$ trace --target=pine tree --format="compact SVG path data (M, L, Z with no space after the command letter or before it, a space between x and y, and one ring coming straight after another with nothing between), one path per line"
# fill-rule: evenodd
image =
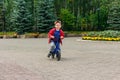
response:
M49 31L49 29L53 27L53 24L56 18L55 13L53 0L42 0L44 1L40 1L38 6L37 9L37 17L36 15L37 19L37 28L38 32L45 32Z
M3 5L3 1L1 0L0 3L0 31L2 31L3 23L3 16L2 18L3 14L2 11Z
M108 21L107 22L109 25L108 29L119 30L120 30L120 0L115 0L111 3L110 8L110 10L108 16Z
M6 10L5 14L6 24L6 31L13 31L13 30L16 26L15 27L16 14L17 9L16 11L17 6L15 5L17 5L16 0L12 1L14 0L4 0L5 2L5 6Z
M25 1L27 5L26 5L28 10L31 15L32 20L31 18L32 22L31 20L32 23L31 23L33 27L34 30L34 14L35 6L35 2L39 1L37 0L25 0ZM34 31L33 29L32 31Z
M31 32L32 28L31 21L31 15L28 10L26 4L27 3L23 0L18 0L18 8L17 6L18 9L17 16L18 14L16 24L16 32L19 34L24 34L26 32Z

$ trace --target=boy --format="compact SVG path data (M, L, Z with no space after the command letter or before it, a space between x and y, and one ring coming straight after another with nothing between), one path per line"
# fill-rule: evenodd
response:
M62 40L64 37L64 33L61 28L61 21L55 21L54 24L55 24L55 28L51 29L48 34L49 41L50 45L51 46L50 51L48 55L49 58L52 54L52 58L54 58L55 53L58 59L59 62L60 58L61 55L60 54L61 49L60 51L60 42L62 45ZM59 54L58 55L58 53L59 53Z

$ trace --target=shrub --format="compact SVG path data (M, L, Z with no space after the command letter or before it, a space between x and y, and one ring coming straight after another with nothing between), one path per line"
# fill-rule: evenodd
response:
M92 37L108 37L115 38L120 37L120 31L107 30L107 31L94 32L89 32L88 31L87 36Z

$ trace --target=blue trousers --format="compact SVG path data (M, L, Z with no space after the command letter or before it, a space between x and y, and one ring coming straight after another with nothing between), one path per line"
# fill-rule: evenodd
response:
M55 54L56 54L61 51L60 47L60 43L56 41L51 41L50 46L51 46L50 51Z

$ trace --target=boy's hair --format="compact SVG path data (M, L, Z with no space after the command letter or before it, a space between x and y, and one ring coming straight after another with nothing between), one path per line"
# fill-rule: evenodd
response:
M53 23L55 24L60 23L61 25L61 21L59 20L58 20Z

